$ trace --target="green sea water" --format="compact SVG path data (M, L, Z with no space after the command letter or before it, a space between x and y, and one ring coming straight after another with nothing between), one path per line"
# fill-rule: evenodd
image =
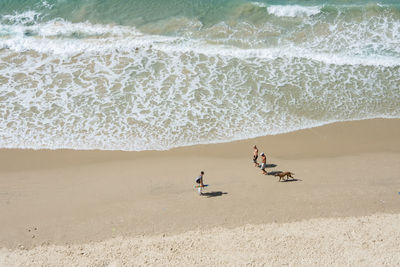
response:
M268 20L268 13L262 10L256 10L257 5L274 6L285 6L312 7L318 6L323 7L328 10L339 12L350 8L350 12L357 16L364 9L377 12L381 11L379 7L385 6L392 11L399 11L400 2L396 0L376 1L353 1L349 0L323 1L258 1L232 0L188 0L184 1L180 0L127 0L56 0L58 1L50 0L46 1L42 0L2 0L0 4L0 14L5 15L16 13L21 13L32 10L39 12L43 16L45 21L53 19L60 18L73 22L81 22L88 21L103 24L113 23L122 25L139 26L146 24L168 19L172 17L183 17L200 21L203 25L208 26L224 21L234 20L238 19L238 14L241 19L256 22Z

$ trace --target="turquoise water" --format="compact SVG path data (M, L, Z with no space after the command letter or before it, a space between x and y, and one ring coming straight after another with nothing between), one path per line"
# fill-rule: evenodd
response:
M0 147L25 148L52 148L131 150L163 149L194 144L223 142L291 131L341 121L382 117L400 118L400 1L394 1L205 1L110 1L81 0L37 1L0 1Z

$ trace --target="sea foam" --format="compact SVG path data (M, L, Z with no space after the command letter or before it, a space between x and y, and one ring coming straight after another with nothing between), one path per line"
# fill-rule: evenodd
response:
M374 47L366 42L361 44L352 42L352 38L347 38L353 31L338 32L336 28L330 29L338 38L342 37L341 42L347 44L348 48L354 49L356 53L337 52L333 54L328 51L332 51L328 37L320 38L310 38L309 42L296 46L292 43L283 44L279 47L263 48L252 48L244 49L230 45L227 39L227 45L222 45L211 44L202 40L189 39L182 37L170 37L158 35L147 35L132 27L93 24L89 23L73 23L62 20L53 20L48 22L29 26L21 25L0 25L0 33L10 37L0 40L0 47L9 49L18 52L33 50L40 53L69 55L79 53L111 53L117 51L129 52L138 49L146 49L151 48L168 53L188 53L193 52L213 56L247 59L251 58L274 59L286 57L291 58L302 58L324 62L330 64L343 65L347 64L354 65L398 66L400 62L397 57L376 54L366 55L361 52L366 45L370 49ZM388 39L388 46L394 46L385 48L400 54L400 48ZM376 32L374 40L381 37L386 39L387 37ZM335 49L341 50L342 45L338 44ZM377 47L382 49L383 44ZM400 24L394 28L393 35L395 30Z
M319 6L309 6L289 5L272 5L267 7L268 12L273 15L280 17L293 17L306 16L310 16L315 15L321 12L321 7Z
M164 149L193 144L223 142L302 129L337 121L382 117L399 118L400 84L398 21L390 16L375 16L362 23L337 19L331 24L308 17L299 25L285 32L282 25L239 23L232 25L225 21L205 28L199 20L175 19L169 24L184 23L182 27L178 25L174 34L166 35L146 33L151 27L138 27L85 22L73 23L60 18L42 21L41 14L28 13L3 16L0 26L0 105L0 147L21 148L53 148L128 150ZM277 44L265 42L272 38L278 39ZM188 33L179 29L193 29Z

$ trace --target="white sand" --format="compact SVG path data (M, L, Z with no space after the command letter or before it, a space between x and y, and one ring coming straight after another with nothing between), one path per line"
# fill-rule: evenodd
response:
M313 219L305 221L281 224L248 225L232 229L220 228L192 231L170 236L160 235L149 237L124 238L120 237L100 242L62 246L53 245L36 247L31 250L13 250L4 249L0 250L0 266L130 266L135 265L204 266L260 265L319 266L323 265L350 266L400 266L400 214L379 214L364 217L335 218L329 219Z

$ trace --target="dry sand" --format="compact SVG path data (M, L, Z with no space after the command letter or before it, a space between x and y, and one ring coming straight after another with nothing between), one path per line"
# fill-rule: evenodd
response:
M176 266L206 266L261 265L265 263L269 266L375 266L395 266L400 264L400 214L393 215L374 215L358 218L332 219L314 219L306 221L283 224L247 225L233 229L217 228L201 231L191 231L176 235L168 236L159 235L150 237L123 238L119 237L100 242L93 242L88 244L64 246L53 245L36 247L30 250L21 250L11 251L4 249L0 250L0 266L7 266L147 266L151 265Z
M292 133L221 144L200 145L164 151L131 152L58 150L54 151L0 150L0 247L4 247L0 259L0 265L24 265L31 260L48 265L92 264L125 263L168 263L185 265L190 264L223 264L268 263L300 265L319 264L377 264L400 265L398 256L399 232L392 229L399 229L400 194L400 119L376 119L372 120L338 123ZM267 155L268 163L277 165L267 171L293 171L298 181L280 182L271 175L264 176L251 162L252 144L257 144ZM201 170L205 171L205 182L209 185L204 196L198 196L193 187L195 178ZM336 235L350 232L355 227L357 237L335 239ZM93 252L87 257L76 255L79 245ZM182 239L194 242L192 247L175 243ZM375 236L382 236L381 246L371 244ZM36 249L28 251L8 251L20 246ZM370 216L362 219L338 219L350 216ZM252 224L251 231L241 231L246 224ZM168 242L163 245L162 233L168 236ZM332 218L298 222L304 220L327 217ZM382 256L378 255L384 248L388 252ZM312 236L301 228L316 233ZM178 253L164 252L171 248ZM282 234L290 228L290 235Z

